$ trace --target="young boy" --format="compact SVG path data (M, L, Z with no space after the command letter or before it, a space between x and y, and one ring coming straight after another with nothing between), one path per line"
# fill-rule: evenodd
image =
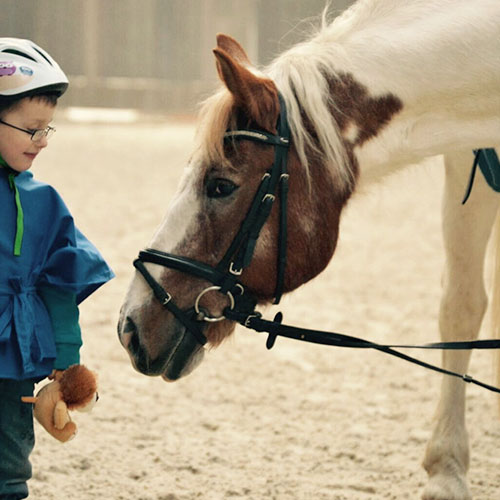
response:
M27 481L31 476L30 454L34 445L32 406L21 401L21 396L32 396L35 383L79 361L79 349L82 343L78 319L78 304L114 275L97 250L76 228L71 215L56 191L48 185L35 180L29 170L36 157L48 144L48 139L54 130L49 124L52 120L58 97L63 94L69 84L66 76L49 54L29 40L0 37L0 500L16 500L28 497Z

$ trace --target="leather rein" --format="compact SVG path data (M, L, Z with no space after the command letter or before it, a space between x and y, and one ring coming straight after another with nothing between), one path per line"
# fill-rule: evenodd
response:
M226 132L223 140L249 140L275 146L274 163L263 177L247 213L236 235L220 262L214 266L189 258L149 248L141 251L133 264L151 288L156 299L183 324L202 346L208 341L202 330L206 322L217 322L225 319L237 322L249 329L269 333L266 345L268 349L272 348L278 336L324 345L363 349L375 349L431 370L461 379L465 382L477 385L491 391L500 393L500 388L479 381L466 374L457 373L423 361L403 353L395 349L430 349L449 350L500 349L500 340L484 340L453 342L442 342L419 345L393 345L381 344L339 333L301 328L282 324L282 312L277 313L272 321L263 319L261 313L255 310L257 298L238 280L244 269L250 265L261 230L270 215L273 204L279 190L280 210L276 285L273 303L278 304L282 296L286 262L287 234L287 205L288 183L287 162L290 138L285 101L279 93L280 113L275 135L259 130L240 129ZM198 295L192 307L184 310L177 306L173 298L154 278L146 268L145 263L151 263L183 272L212 283ZM226 295L228 303L221 316L211 316L200 307L200 299L210 291Z

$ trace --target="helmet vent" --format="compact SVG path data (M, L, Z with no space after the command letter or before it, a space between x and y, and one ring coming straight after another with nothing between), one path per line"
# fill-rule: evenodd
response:
M32 48L43 57L51 66L53 65L51 61L39 50L35 47Z
M6 49L1 52L3 53L9 53L20 56L26 58L35 62L38 62L33 57L25 53L15 49Z

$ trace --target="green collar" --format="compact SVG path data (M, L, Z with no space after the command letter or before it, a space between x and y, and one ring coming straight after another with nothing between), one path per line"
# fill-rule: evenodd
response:
M1 155L0 153L0 167L5 168L5 167L10 168L6 162Z
M11 168L0 155L0 167L5 169L8 174L8 179L9 185L14 194L14 200L17 208L16 229L13 254L16 256L20 256L24 231L24 215L19 192L15 180L18 174L18 173Z

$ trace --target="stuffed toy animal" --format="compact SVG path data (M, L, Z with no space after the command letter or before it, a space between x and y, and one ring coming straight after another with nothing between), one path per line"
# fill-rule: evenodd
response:
M71 419L68 410L90 411L98 399L96 375L83 365L73 365L62 372L56 372L55 380L41 388L35 397L21 397L23 402L34 404L34 416L38 421L50 434L61 442L65 442L73 438L77 432L77 426Z

